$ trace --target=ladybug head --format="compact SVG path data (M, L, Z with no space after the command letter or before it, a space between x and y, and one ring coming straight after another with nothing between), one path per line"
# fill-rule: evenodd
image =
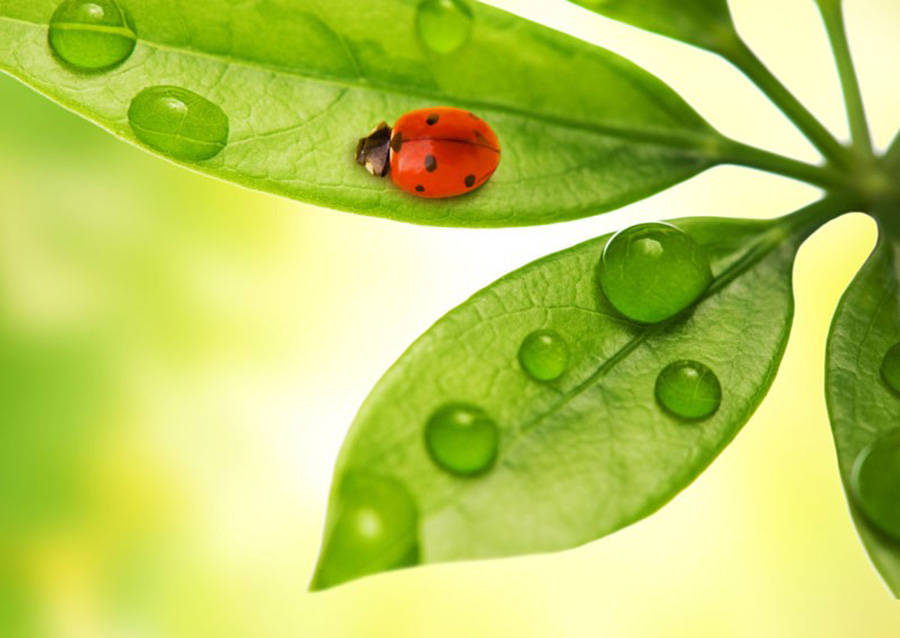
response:
M381 122L369 135L359 140L356 152L356 161L365 167L367 171L376 176L383 177L388 174L390 167L390 151L391 129L385 122Z

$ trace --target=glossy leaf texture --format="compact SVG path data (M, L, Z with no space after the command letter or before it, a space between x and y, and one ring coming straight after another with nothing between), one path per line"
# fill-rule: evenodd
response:
M323 550L313 588L325 588L374 571L411 564L505 556L567 549L596 539L653 513L693 480L733 438L763 398L774 377L787 340L793 311L791 273L795 252L811 221L835 206L827 200L777 222L711 218L674 221L708 251L715 279L703 298L682 314L656 325L639 325L620 316L600 293L597 268L608 235L536 261L498 280L446 315L413 344L377 384L359 412L337 462ZM339 565L343 552L331 548L344 529L344 483L360 476L380 477L405 488L418 513L416 560L386 561L374 557L354 572ZM445 472L429 455L424 438L426 424L437 409L448 404L475 406L499 429L499 444L494 464L474 477ZM662 410L653 398L658 374L671 362L693 360L711 369L721 385L721 403L713 415L700 421L683 421ZM551 382L540 382L524 372L516 356L524 339L537 330L551 331L569 344L568 370Z
M895 596L900 597L900 543L884 534L867 520L852 496L851 477L856 460L864 449L890 430L900 427L900 395L891 390L881 372L883 360L889 349L900 340L900 233L886 233L887 224L883 224L876 248L848 288L837 309L829 335L826 366L826 396L842 480L847 491L851 513L862 541L873 563ZM900 217L900 209L894 207L885 214Z
M727 0L569 0L595 12L610 18L709 50L718 51L724 43L730 43L734 40L735 32Z
M724 160L716 150L721 138L679 96L657 79L617 55L491 7L454 0L465 7L461 42L430 43L441 31L440 21L422 35L417 29L416 0L292 0L179 2L175 0L119 0L131 18L138 41L133 54L112 71L87 74L75 71L53 55L48 44L48 22L58 3L54 0L6 0L0 4L0 68L120 137L138 143L127 117L132 99L149 87L180 87L221 108L231 123L227 145L216 157L185 162L194 169L240 184L329 207L424 224L491 227L548 223L601 213L657 192ZM499 170L485 187L463 198L427 202L401 192L387 180L370 176L353 161L356 142L382 120L392 122L411 109L448 104L467 109L487 120L500 138L503 154Z

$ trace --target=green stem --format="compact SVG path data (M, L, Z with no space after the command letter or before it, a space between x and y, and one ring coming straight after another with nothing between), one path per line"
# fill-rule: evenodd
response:
M857 75L852 59L847 36L841 0L819 0L818 5L823 18L834 55L841 82L854 148L864 156L871 157L873 152L871 138Z
M846 166L851 163L846 150L835 138L771 72L744 42L739 38L735 38L731 45L722 49L721 55L743 72L794 124L820 151L827 159L841 166Z
M845 190L851 186L842 172L827 167L812 165L732 140L727 140L722 153L726 163L755 168L769 172L778 174L823 187L827 190Z
M827 222L843 214L860 208L859 202L853 197L846 195L830 195L825 198L806 207L780 218L777 223L779 228L787 235L794 236L796 240L802 242L816 230Z
M891 145L885 153L885 159L888 164L893 164L900 165L900 133L899 131Z

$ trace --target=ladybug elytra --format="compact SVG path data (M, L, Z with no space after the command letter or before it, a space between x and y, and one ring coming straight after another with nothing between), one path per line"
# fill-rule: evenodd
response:
M390 174L393 182L401 189L416 196L428 198L448 198L471 192L484 184L496 170L500 159L500 147L497 137L487 123L468 111L451 107L436 107L411 111L399 118L393 128L382 122L365 138L360 139L356 154L357 162L365 167L371 174L381 177Z

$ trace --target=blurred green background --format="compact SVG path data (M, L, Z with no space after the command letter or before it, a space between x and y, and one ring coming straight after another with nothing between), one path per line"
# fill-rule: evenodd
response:
M324 210L247 191L187 172L118 141L7 78L0 76L0 636L104 637L211 636L879 636L900 636L900 606L879 583L855 537L841 493L822 394L824 342L833 305L874 242L874 225L861 215L846 216L825 228L802 249L796 271L798 309L794 336L771 396L732 446L700 479L660 513L612 537L562 554L429 567L370 578L321 594L305 593L317 551L332 463L356 408L382 372L433 319L497 276L546 253L636 221L700 214L770 217L800 206L816 195L811 188L737 168L718 168L680 187L610 215L550 227L492 231L422 228ZM557 0L504 0L496 4L623 53L663 77L726 134L803 158L815 158L803 141L737 74L704 53L605 20ZM736 0L731 3L744 36L829 126L845 135L838 86L811 0ZM849 25L877 141L884 147L900 124L899 5L893 0L848 0Z

